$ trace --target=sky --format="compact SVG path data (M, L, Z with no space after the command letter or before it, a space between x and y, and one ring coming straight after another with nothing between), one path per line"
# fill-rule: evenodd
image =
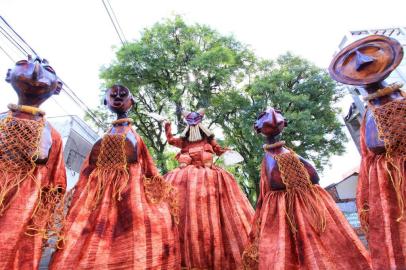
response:
M187 22L205 24L217 29L222 34L235 36L237 40L249 45L260 57L272 59L288 51L306 58L322 68L327 68L340 41L348 31L406 26L406 1L402 0L340 0L307 1L299 0L268 1L210 0L201 1L189 0L150 0L146 1L110 0L127 40L136 40L142 30L165 18L178 14L183 16ZM60 77L64 80L89 107L94 108L101 102L99 96L101 85L98 72L103 65L108 65L114 58L114 47L121 45L101 0L0 0L0 13L11 25L42 57L47 59ZM347 171L355 167L360 159L354 144L350 141L346 146L346 154L340 157L332 157L332 167L323 172L322 186L339 180ZM81 113L77 108L63 93L44 103L43 107L50 116ZM16 102L16 97L11 87L0 79L0 111L6 110L6 105L11 102ZM0 78L14 64L0 51ZM6 41L0 35L0 46L11 52L12 48L7 46ZM345 108L352 100L347 97L339 105ZM11 53L15 60L22 58L17 53Z

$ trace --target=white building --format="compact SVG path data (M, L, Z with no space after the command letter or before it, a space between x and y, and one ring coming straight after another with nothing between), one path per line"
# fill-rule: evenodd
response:
M93 145L100 137L96 132L81 119L78 116L73 115L54 117L46 118L61 135L63 141L64 153L64 159L67 172L67 190L71 189L76 183L78 179L82 163L90 151Z
M367 244L365 233L362 231L360 222L358 216L356 205L356 193L358 181L359 171L359 167L357 166L344 174L341 181L338 182L325 187L326 191L328 191L336 203L338 207L342 212L361 240L366 246Z

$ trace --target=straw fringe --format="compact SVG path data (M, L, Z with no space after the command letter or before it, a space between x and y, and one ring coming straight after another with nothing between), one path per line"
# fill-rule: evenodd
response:
M36 161L39 155L40 143L42 132L46 123L43 118L39 121L15 118L9 111L8 117L0 121L0 179L0 215L1 217L8 206L7 201L10 201L9 195L15 190L14 196L17 196L20 184L27 179L31 179L37 182L34 176L34 172L36 168ZM37 183L39 191L40 188L40 183Z
M63 233L63 228L65 224L65 219L67 211L66 202L67 204L67 197L64 189L59 186L49 186L41 188L38 203L32 214L32 223L27 227L26 234L31 236L40 235L44 239L53 241L48 241L50 246L55 247L59 249L63 247L65 240ZM44 241L44 246L46 245L46 241Z
M243 252L242 257L243 269L246 270L254 270L258 269L259 257L259 240L260 236L261 224L260 218L258 218L255 222L255 227L254 225L252 229L255 233L253 239L249 245L247 246Z
M303 164L299 159L293 150L289 149L290 152L278 155L275 156L281 176L282 180L286 187L285 195L286 207L286 216L290 225L293 234L297 232L297 225L294 216L295 206L294 208L295 201L300 199L306 207L311 220L312 227L319 233L321 233L325 230L327 221L326 220L326 216L321 197L316 187L312 183L309 175Z
M365 234L367 234L369 231L369 204L366 202L365 201L362 207L359 212L359 217L361 225L361 227Z
M176 189L161 176L157 175L150 178L144 177L144 186L145 194L147 198L151 203L158 204L163 201L169 204L170 211L172 216L176 224L179 224L179 208L178 197Z
M125 134L106 134L102 140L101 149L97 160L96 167L89 176L89 179L96 179L95 183L91 181L87 181L87 192L89 193L93 192L92 196L88 196L86 203L86 207L93 210L98 206L102 198L106 189L109 185L113 185L112 199L120 201L122 198L121 194L128 184L129 180L129 175L127 169L127 160L125 152Z
M406 134L404 134L404 129L393 123L404 123L406 116L406 100L394 100L378 107L371 107L378 131L378 136L384 143L386 151L386 160L385 169L394 188L398 204L399 214L397 221L399 222L404 218L405 206L405 196L404 192L405 188L404 184L405 180L404 172L401 169L406 160Z
M201 123L191 126L189 124L181 134L182 139L183 138L186 138L188 131L189 133L188 141L193 142L199 141L203 139L200 132L201 131L208 137L213 137L214 135L212 132Z

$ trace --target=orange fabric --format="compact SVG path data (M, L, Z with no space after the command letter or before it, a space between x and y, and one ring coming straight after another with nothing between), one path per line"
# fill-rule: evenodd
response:
M164 176L172 185L178 189L179 199L179 229L183 269L217 269L228 270L241 269L242 265L241 254L248 241L248 236L254 211L248 200L244 195L232 175L222 169L215 166L204 166L203 161L205 157L202 153L206 148L207 153L213 152L212 147L207 141L203 141L194 143L182 142L183 148L180 152L184 153L193 148L200 148L200 155L193 151L192 164L185 167L175 169ZM216 145L218 150L222 148Z
M144 177L150 178L159 175L147 148L141 138L134 132L138 146L138 159L136 163L127 164L128 182L121 191L120 199L115 195L117 188L127 181L124 177L118 178L115 170L111 170L104 175L103 190L100 194L100 201L95 208L86 207L99 191L99 174L93 172L98 168L92 168L86 160L83 166L79 180L76 186L69 212L66 219L64 248L57 251L52 259L49 269L61 270L66 269L162 269L180 269L180 262L178 236L175 222L170 213L169 207L165 202L153 203L148 200L144 188Z
M286 191L272 191L269 186L264 161L261 172L261 191L256 210L252 231L250 235L251 244L247 246L244 258L246 269L260 269L289 270L304 269L308 270L319 269L327 270L370 269L369 255L353 230L328 193L318 185L313 186L317 196L312 193L304 194L310 190L303 190L292 197L288 200ZM314 229L312 216L308 204L317 204L323 211L326 221L326 226L323 232ZM296 234L292 229L287 217L288 211L288 203L292 204L293 210L293 217L297 226Z
M402 211L399 208L399 194L403 199L406 193L404 180L406 173L406 157L398 155L390 157L385 154L378 155L368 150L365 140L365 121L363 121L361 128L360 140L362 157L357 194L357 205L362 225L367 234L369 249L371 254L373 269L406 269L406 218L404 217L398 221ZM401 125L405 125L405 118L399 122L389 121L393 126L401 129Z
M286 189L287 217L294 233L296 233L297 229L296 221L294 215L295 208L294 203L298 196L308 207L308 214L314 229L320 233L324 231L326 223L323 207L320 207L318 191L312 183L309 175L303 164L292 150L289 152L278 155L274 157L278 165L282 180L286 187Z
M9 111L8 116L0 121L0 177L2 180L0 183L0 216L7 207L5 200L9 198L9 193L18 188L19 184L28 177L32 178L32 174L35 169L36 165L35 161L38 154L41 137L44 126L44 121L43 117L40 121L15 118Z
M394 100L383 105L376 107L371 107L377 126L380 139L384 141L386 151L387 155L391 158L402 157L406 157L406 129L405 125L406 113L406 98L401 100Z
M404 188L405 177L404 170L402 172L402 165L398 166L396 161L402 160L405 161L406 157L406 100L394 100L392 101L380 106L371 108L377 125L379 138L384 141L385 148L386 152L387 166L392 168L387 170L391 181L395 189L398 202L399 212L398 220L404 218L405 199Z
M98 205L108 184L112 184L113 186L112 199L116 199L121 200L121 193L126 186L128 185L129 177L127 170L127 158L125 154L125 134L107 134L102 139L100 153L98 157L96 167L88 178L97 179L96 183L96 187L91 187L94 183L90 181L87 182L87 189L94 189L93 197L89 197L87 207L95 209Z
M177 159L181 153L188 153L190 148L194 148L196 147L203 146L205 147L205 151L212 153L214 153L219 156L226 152L229 149L225 148L222 148L217 142L214 138L207 139L207 137L203 140L191 143L185 139L174 137L171 131L171 124L166 122L165 127L165 132L167 140L169 144L179 148L182 150L179 154L178 152Z
M0 217L0 269L34 269L38 269L45 237L50 236L45 231L51 227L54 207L58 204L53 199L58 198L62 200L61 192L65 191L66 185L66 175L63 157L62 142L60 135L52 127L51 132L52 144L46 164L36 164L35 168L31 175L20 182L19 187L14 189L7 195L6 202L7 206ZM4 174L0 177L0 181L4 181ZM55 195L51 199L51 194Z

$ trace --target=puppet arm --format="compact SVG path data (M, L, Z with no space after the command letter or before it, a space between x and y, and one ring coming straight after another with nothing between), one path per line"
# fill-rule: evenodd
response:
M169 122L165 122L165 132L167 140L169 144L179 148L182 148L182 144L183 140L181 138L177 138L172 135L171 128L171 123Z
M216 154L216 155L220 156L226 152L230 150L230 148L224 148L218 144L216 140L214 139L213 138L210 142L211 146L212 146L214 151Z

